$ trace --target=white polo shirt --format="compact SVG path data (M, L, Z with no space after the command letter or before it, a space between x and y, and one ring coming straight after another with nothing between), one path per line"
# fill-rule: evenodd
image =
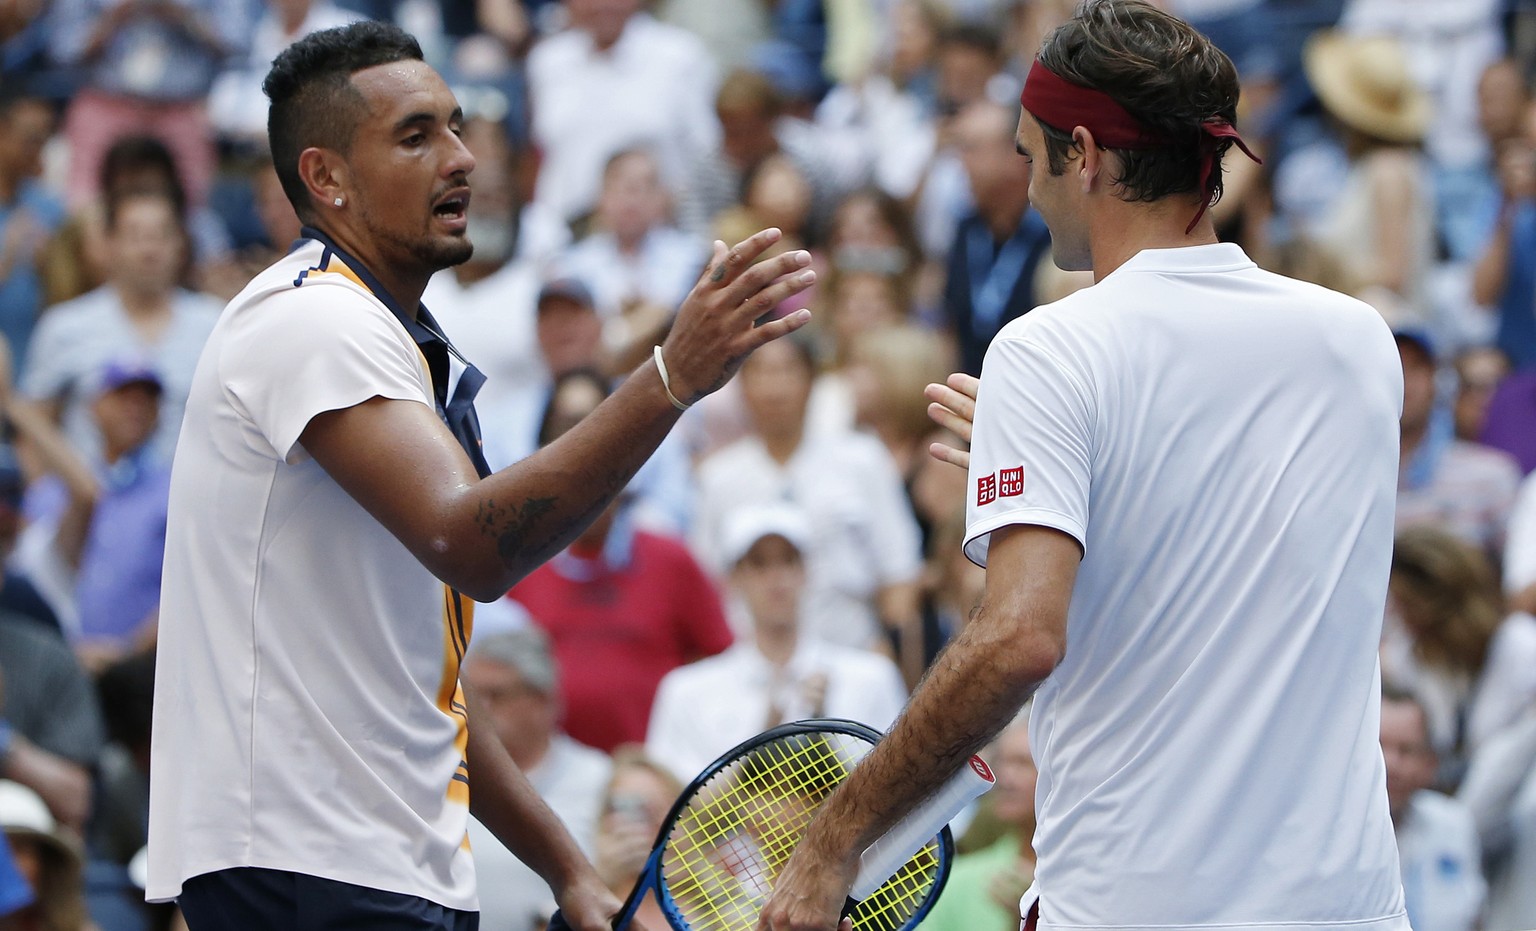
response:
M1036 885L1042 930L1093 927L1188 929L1243 925L1244 931L1288 931L1347 926L1356 931L1407 931L1378 740L1379 682L1377 651L1391 551L1402 383L1396 348L1380 315L1360 301L1259 270L1236 245L1141 251L1100 283L1007 324L986 355L975 423L968 505L967 555L985 565L989 533L1010 524L1042 525L1068 533L1084 548L1069 613L1065 658L1035 697L1030 733L1039 769Z
M381 397L433 404L432 388L422 355L405 329L340 256L311 240L260 275L224 310L196 371L173 469L154 705L147 898L173 899L190 876L243 865L292 871L420 897L457 909L476 909L473 867L466 840L468 790L462 694L456 673L473 624L468 601L452 594L297 445L301 432L315 415Z

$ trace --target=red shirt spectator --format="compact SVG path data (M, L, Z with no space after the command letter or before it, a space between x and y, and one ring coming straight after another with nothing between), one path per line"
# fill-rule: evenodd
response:
M561 673L565 731L581 743L609 752L622 743L643 742L655 693L662 676L676 667L723 651L733 643L716 589L681 543L642 531L627 531L610 509L576 544L528 576L509 593L551 637Z

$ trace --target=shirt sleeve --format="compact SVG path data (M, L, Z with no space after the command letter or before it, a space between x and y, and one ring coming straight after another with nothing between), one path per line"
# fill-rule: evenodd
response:
M67 648L61 646L59 650L36 654L36 658L47 670L41 678L46 684L41 694L46 695L47 713L39 716L37 729L27 735L30 740L42 749L86 767L95 767L104 743L102 724L94 686Z
M862 475L869 484L873 533L870 541L872 551L878 562L878 581L881 586L910 582L918 578L922 570L922 546L921 533L897 468L882 446L873 443L871 461Z
M388 311L346 287L317 281L270 298L249 309L224 340L219 362L222 385L269 447L267 453L293 464L307 457L296 446L305 427L317 414L351 407L375 397L433 404L422 358Z
M967 526L964 552L974 563L986 567L990 534L1000 528L1021 523L1048 527L1070 534L1086 549L1094 408L1084 381L1056 354L1031 335L998 337L987 353L977 401L967 491Z

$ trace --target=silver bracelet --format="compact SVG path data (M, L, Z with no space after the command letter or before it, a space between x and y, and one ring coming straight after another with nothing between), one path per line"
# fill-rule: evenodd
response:
M691 405L683 402L674 395L670 387L668 371L663 358L661 345L655 345L653 352L653 357L666 394L673 407L679 411L686 411Z

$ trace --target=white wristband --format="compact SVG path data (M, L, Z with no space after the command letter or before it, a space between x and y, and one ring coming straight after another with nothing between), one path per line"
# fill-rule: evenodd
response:
M661 345L655 345L653 352L653 357L666 394L671 404L679 411L686 411L691 405L683 402L674 395L670 387L668 371L663 358Z

